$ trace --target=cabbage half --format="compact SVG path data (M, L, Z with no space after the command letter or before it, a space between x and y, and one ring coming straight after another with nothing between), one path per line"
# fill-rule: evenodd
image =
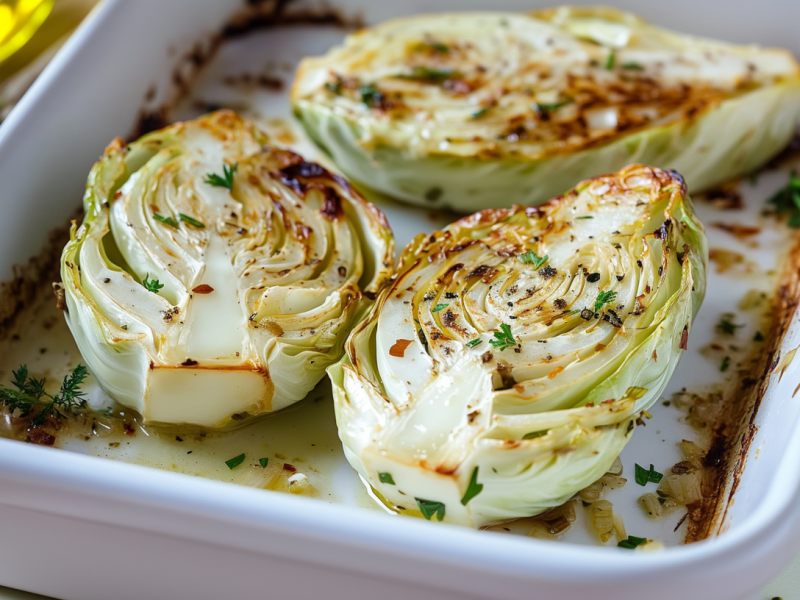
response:
M337 423L348 461L388 504L401 512L475 527L536 514L562 503L606 473L632 434L636 417L658 399L680 359L705 290L707 251L704 229L694 214L680 175L636 164L620 172L586 181L569 193L539 207L486 210L462 219L435 234L418 236L402 253L396 277L348 340L345 359L328 370L333 381Z
M735 45L678 34L648 25L631 14L600 8L562 8L534 13L455 13L396 19L353 34L323 57L306 59L301 65L292 92L293 109L312 138L327 151L346 175L374 189L415 204L466 211L544 202L580 180L637 162L681 171L693 193L755 170L784 147L795 130L800 114L800 67L787 51Z
M293 153L265 145L265 136L234 113L223 111L146 135L128 147L119 138L111 143L89 176L84 202L86 216L80 228L73 228L61 262L69 327L90 370L110 397L140 413L148 421L221 427L232 419L280 409L301 399L324 377L325 368L342 358L344 341L390 276L394 239L382 213L366 201L341 178Z

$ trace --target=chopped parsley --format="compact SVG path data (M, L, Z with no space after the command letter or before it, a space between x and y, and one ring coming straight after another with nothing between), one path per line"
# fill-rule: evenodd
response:
M201 222L183 213L178 213L179 220L193 226L197 228L205 228L205 225Z
M623 540L618 543L618 547L628 549L634 549L639 546L646 544L649 541L645 538L642 538L633 536L629 536L627 539Z
M736 329L744 327L744 324L737 324L733 323L734 313L723 313L720 318L720 320L714 328L719 332L728 335L735 335Z
M515 346L517 342L514 337L511 329L509 325L502 323L500 326L501 331L494 332L495 339L489 341L491 345L501 351Z
M165 217L158 213L154 213L153 218L157 221L177 229L178 223L171 217Z
M434 515L436 515L438 521L442 521L445 515L445 504L441 502L426 500L418 498L415 498L420 511L427 520L431 520Z
M658 483L663 479L663 474L656 471L651 463L649 470L642 467L637 463L635 465L635 482L641 486L645 486L649 482Z
M483 116L488 112L489 108L485 107L483 107L473 112L471 116L473 119L477 119Z
M616 298L618 292L611 290L607 291L601 291L599 292L594 304L594 312L596 313L600 311L604 305L613 302Z
M359 91L362 103L369 107L380 108L383 104L386 96L373 84L364 84L360 86Z
M800 227L800 178L796 171L792 171L790 175L789 181L786 186L778 190L767 202L772 205L778 214L785 214L789 215L788 226L795 228Z
M564 98L566 99L553 103L542 103L534 102L531 106L532 109L538 113L545 113L554 111L575 101L571 98Z
M722 361L720 368L721 373L722 372L726 372L730 366L731 361L729 356L725 356Z
M245 454L243 453L239 455L226 461L225 462L229 469L233 469L237 467L243 463L245 459Z
M612 49L609 54L606 61L605 66L606 70L613 70L615 66L616 60L616 54L614 49Z
M88 374L87 368L79 363L70 374L65 376L59 391L55 396L48 394L45 390L45 378L39 379L29 377L27 365L21 365L17 371L12 371L12 389L0 385L0 404L11 412L17 411L20 417L27 417L36 406L42 408L31 420L33 425L41 425L51 416L63 418L68 414L75 414L86 407L86 401L80 387Z
M260 458L259 461L259 463L262 468L266 468L268 464L269 460L268 458Z
M541 267L549 260L549 256L547 255L540 257L532 250L527 251L527 252L517 255L517 257L522 263L527 264L532 264L536 270Z
M436 69L423 66L414 66L410 74L400 74L395 77L402 79L436 81L440 81L461 76L457 71L443 69Z
M629 70L635 70L640 71L644 70L643 66L638 63L634 62L627 62L623 64L620 66L624 69Z
M437 304L432 310L433 313L435 313L443 310L448 307L448 304Z
M162 284L157 279L149 280L149 272L142 282L142 285L149 291L153 293L158 294L160 290L165 286Z
M234 182L234 176L238 168L238 163L234 163L232 167L223 163L223 176L213 173L207 174L204 182L215 187L223 187L232 190Z
M461 500L461 504L466 506L469 501L480 493L483 489L484 485L477 482L479 467L476 466L473 471L471 477L468 487L464 495Z
M381 472L378 474L380 482L385 483L391 485L396 485L391 474L387 472Z
M579 216L575 218L578 220L582 220L591 219L595 218L592 216Z
M468 347L473 348L482 343L483 339L481 338L476 338L466 343L467 348Z

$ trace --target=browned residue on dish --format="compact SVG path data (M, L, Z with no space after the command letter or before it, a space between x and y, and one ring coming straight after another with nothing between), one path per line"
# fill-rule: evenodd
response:
M13 279L5 282L0 282L0 339L5 339L16 317L34 298L41 285L59 278L59 262L58 258L69 239L69 224L50 231L48 240L39 254L29 259L27 264L13 266Z
M741 210L744 206L743 198L738 190L738 180L706 191L694 197L711 205L720 210Z
M189 95L193 83L205 67L213 58L225 40L245 35L258 30L280 26L301 25L318 25L335 26L347 30L355 30L364 26L363 17L359 14L348 16L335 8L324 5L314 8L291 8L298 3L288 0L249 0L244 8L234 14L218 33L198 42L177 61L171 75L171 88L159 105L152 105L157 93L155 86L150 86L146 91L136 124L127 139L134 140L149 132L164 128L171 123L170 111ZM283 81L268 75L255 75L231 80L229 84L252 84L276 90L283 86ZM198 101L198 105L203 112L212 112L221 108L241 109L246 107L212 105Z
M725 522L725 516L737 490L751 443L757 431L755 420L773 372L780 359L779 350L785 334L796 312L800 293L800 241L790 252L784 264L782 277L773 299L773 307L768 313L772 318L768 336L761 347L755 347L734 376L735 380L719 400L718 410L711 410L713 422L708 424L711 430L711 444L703 462L703 500L690 506L687 523L686 543L698 541L719 533Z

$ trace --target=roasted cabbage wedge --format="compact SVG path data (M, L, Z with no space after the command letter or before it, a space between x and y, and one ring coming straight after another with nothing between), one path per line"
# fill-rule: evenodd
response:
M110 397L140 413L146 421L220 427L245 416L278 410L305 397L325 374L325 368L341 358L346 337L392 274L393 238L383 214L351 188L345 180L291 152L271 147L255 126L231 112L223 111L146 135L128 146L117 138L90 172L84 202L86 217L79 228L74 226L60 261L68 323L90 371Z
M680 358L705 289L707 250L704 230L695 215L680 175L636 164L616 173L586 181L570 192L539 207L486 210L460 220L441 231L416 237L401 254L396 277L347 341L345 359L328 369L333 383L337 423L348 461L387 503L399 512L476 527L537 514L562 503L606 473L633 433L637 416L659 398Z
M682 172L692 193L757 169L786 145L797 125L800 108L800 67L788 51L735 45L675 33L649 25L631 14L605 8L561 8L531 13L453 13L396 19L355 33L322 57L303 60L292 91L293 109L312 138L327 151L346 175L376 190L412 203L467 212L523 204L538 204L572 186L576 181L639 162Z

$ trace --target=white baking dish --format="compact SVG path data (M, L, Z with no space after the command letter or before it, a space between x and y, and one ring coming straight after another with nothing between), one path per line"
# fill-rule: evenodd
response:
M270 493L73 453L59 452L0 439L0 584L76 600L143 598L358 598L379 595L383 598L594 598L601 600L637 595L657 599L753 600L757 591L800 549L800 404L791 398L800 378L791 363L780 380L774 374L753 424L757 429L733 505L729 505L723 535L695 544L648 553L547 542L427 523L293 496ZM0 281L10 279L13 265L21 264L40 250L50 229L63 224L76 208L89 167L111 137L131 132L147 89L155 82L163 99L178 59L199 40L207 40L240 5L230 0L107 0L65 47L0 129ZM800 19L800 5L787 2L727 2L724 8L677 0L657 6L631 1L617 3L668 27L741 42L752 41L800 50L793 31ZM360 12L368 23L412 12L477 8L529 9L530 3L433 0L396 3L337 2L345 14ZM398 209L394 223L401 244L416 225ZM800 331L794 322L784 337L781 355L800 345ZM640 440L630 445L644 454Z

